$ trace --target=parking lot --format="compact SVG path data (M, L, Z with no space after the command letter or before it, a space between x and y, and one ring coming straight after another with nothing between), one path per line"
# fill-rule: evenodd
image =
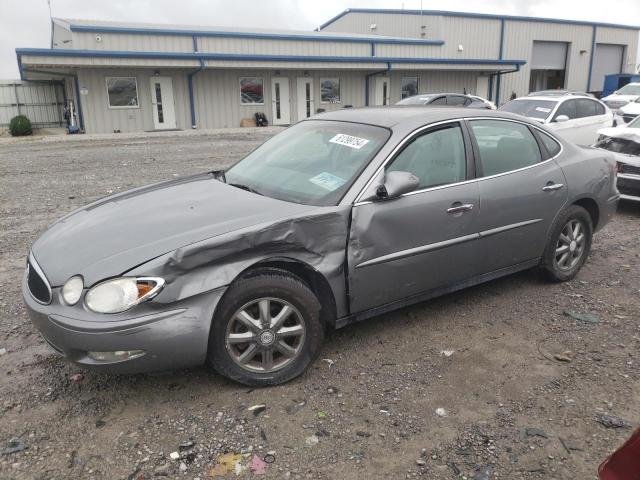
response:
M601 413L623 418L635 427L640 417L640 222L640 205L622 204L614 220L595 236L590 259L575 280L562 284L548 284L535 272L521 273L353 325L329 335L319 358L304 375L283 386L255 390L240 386L202 368L151 375L103 376L76 368L58 357L33 329L22 303L20 286L29 244L56 218L99 197L159 180L225 167L279 130L277 128L174 133L36 138L24 140L0 139L0 449L16 438L25 450L0 456L0 479L210 478L222 473L221 454L239 454L237 465L247 466L254 455L272 460L263 478L348 478L595 479L598 464L631 434L631 428L610 428L597 421ZM247 468L239 475L254 476Z

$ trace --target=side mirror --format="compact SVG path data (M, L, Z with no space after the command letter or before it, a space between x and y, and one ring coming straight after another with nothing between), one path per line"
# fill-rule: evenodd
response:
M380 199L389 199L396 198L406 193L413 191L418 188L420 182L419 178L409 172L401 171L392 171L386 173L383 184L379 186L376 192L376 196Z
M558 123L562 123L567 121L570 120L568 116L566 115L559 115L553 120Z

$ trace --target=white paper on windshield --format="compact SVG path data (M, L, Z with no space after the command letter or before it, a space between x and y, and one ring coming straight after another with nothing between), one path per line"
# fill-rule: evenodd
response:
M309 179L309 181L329 191L333 191L339 188L347 182L347 181L328 172L323 172Z
M550 108L540 107L535 107L535 110L541 112L546 113L550 113L551 111L551 109Z
M370 141L367 139L361 138L345 134L337 134L329 140L329 142L349 147L355 149L360 149Z

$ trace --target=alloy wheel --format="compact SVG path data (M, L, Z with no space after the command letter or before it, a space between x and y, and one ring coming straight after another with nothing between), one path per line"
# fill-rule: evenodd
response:
M586 239L585 228L581 221L573 219L567 222L561 231L555 250L554 261L560 270L570 270L580 261L585 251Z
M233 361L242 368L252 372L269 373L281 369L292 362L301 352L304 342L306 330L304 319L297 309L290 303L282 299L270 297L255 299L242 306L232 317L227 326L225 341L226 348Z

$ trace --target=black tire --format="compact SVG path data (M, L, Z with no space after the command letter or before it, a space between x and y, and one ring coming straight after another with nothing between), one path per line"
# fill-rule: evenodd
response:
M580 270L588 257L592 243L593 229L593 223L590 215L585 208L576 205L572 205L564 211L559 214L552 227L546 245L541 264L546 277L550 280L556 282L562 282L570 280L574 278ZM562 266L558 262L556 249L559 248L560 236L572 221L580 224L584 235L584 241L579 258L576 259L575 264ZM570 252L573 254L574 250Z
M208 364L220 374L239 383L255 387L282 384L302 374L319 352L324 336L324 329L320 320L320 303L314 294L302 280L282 270L274 269L265 269L234 282L227 291L216 309L209 337ZM273 372L263 372L249 371L234 360L233 353L227 349L227 333L235 314L244 306L258 299L268 297L281 299L293 306L303 320L304 330L304 337L299 343L299 351L286 365ZM267 348L258 343L258 348Z

